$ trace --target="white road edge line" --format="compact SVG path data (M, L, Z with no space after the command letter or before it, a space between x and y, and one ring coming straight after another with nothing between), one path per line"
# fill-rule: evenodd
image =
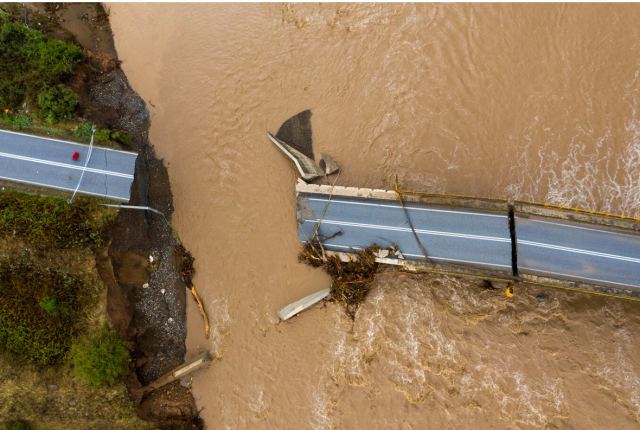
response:
M603 233L608 234L614 234L623 236L628 237L633 237L634 235L632 230L630 230L630 233L624 233L619 231L609 230L604 230L591 228L568 224L541 220L529 218L520 218L520 220L524 220L534 222L547 224L571 228L591 231ZM517 222L519 217L516 216ZM638 235L636 231L636 237Z
M636 263L640 263L640 259L636 258L580 249L529 241L517 239L517 244L525 245L549 249L577 254L588 255L592 256ZM326 224L365 228L377 230L382 230L404 232L411 232L410 228L384 226L380 225L356 223L323 219L325 220L315 219L317 220L305 220L305 222ZM479 240L511 243L510 239L495 237L474 235L459 233L415 229L416 233L435 236L453 237L474 240Z
M636 263L640 263L640 259L638 258L624 256L605 253L561 246L517 239L518 246L519 244L525 245L567 252L592 256L617 260L622 261L626 261Z
M623 286L630 287L637 289L640 288L640 285L635 285L604 280L592 278L576 275L572 275L550 271L539 270L526 267L519 267L519 271L520 270L524 272L527 271L531 273L529 274L534 274L538 273L554 275L572 279L575 280L584 280L598 282Z
M40 159L24 156L0 152L0 157L35 163L48 165L52 166L77 170L83 170L83 166L77 166L59 162L51 161ZM133 179L133 175L111 171L93 168L86 168L87 172L107 175L112 176L122 177L128 179Z
M501 215L484 213L476 212L456 211L440 209L423 208L419 207L410 206L406 206L407 209L414 210L432 212L436 212L457 214L481 216L490 217L494 217L506 219L508 218L507 215ZM401 209L401 205L391 205L360 202L341 200L339 198L330 200L330 202L333 204L343 204L362 205L371 206L392 208L397 209ZM307 197L305 198L311 201L329 202L329 200L312 197Z
M32 185L40 186L46 188L50 188L72 192L73 188L62 187L30 181L0 176L0 179ZM111 195L90 192L88 191L79 190L78 192L82 194L88 195L92 195L101 197L105 197L120 201L128 202L129 200L122 197Z
M460 238L507 243L511 242L510 238L503 238L487 236L473 235L458 233L415 229L416 233L435 236L440 236ZM333 225L339 225L372 229L405 232L412 232L411 228L398 227L394 227L371 224L354 223L342 221L329 220L325 219L323 220L317 219L315 220L305 220L305 222L314 223L319 223Z

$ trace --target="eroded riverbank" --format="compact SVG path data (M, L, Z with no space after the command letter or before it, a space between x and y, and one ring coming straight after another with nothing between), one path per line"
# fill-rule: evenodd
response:
M97 270L107 290L106 311L112 324L133 347L132 371L126 381L135 403L141 400L135 396L135 389L147 384L183 362L185 351L186 323L185 307L186 303L185 286L180 277L176 254L178 244L168 224L157 215L140 211L121 210L109 235L109 246L96 257ZM69 84L79 95L78 115L93 124L126 133L126 149L138 152L131 204L155 207L170 219L173 208L170 187L166 170L148 143L149 115L144 103L130 87L117 59L106 14L99 4L79 4L73 5L45 4L21 7L8 5L10 12L26 16L25 21L55 38L77 42L81 45L87 58L74 72ZM156 425L174 428L198 428L198 415L189 389L176 382L145 397L140 405L132 403L131 408L138 407L138 414ZM86 411L86 422L77 425L99 425L109 418L102 410L99 418ZM112 417L116 426L118 417ZM104 421L90 421L98 418Z
M185 284L180 280L179 245L164 219L139 212L101 207L95 199L76 197L74 204L68 204L68 194L5 181L2 185L0 252L2 259L2 370L0 377L1 428L101 429L201 428L190 390L176 382L141 399L136 390L181 363L185 353ZM18 132L89 142L92 124L96 127L95 144L139 152L132 203L154 206L171 216L171 195L166 170L148 145L149 116L144 104L132 89L118 64L106 15L100 4L0 4L0 9L4 62L2 126ZM53 196L46 197L14 192L12 188Z

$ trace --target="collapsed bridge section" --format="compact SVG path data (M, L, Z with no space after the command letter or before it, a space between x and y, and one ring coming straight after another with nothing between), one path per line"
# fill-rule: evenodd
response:
M325 250L345 257L373 245L380 247L379 262L409 267L444 270L454 274L478 274L486 277L632 296L640 296L640 223L634 220L519 202L511 205L502 200L434 195L406 195L403 199L394 191L308 184L300 180L296 186L297 201L298 239L304 243L314 240L321 242Z

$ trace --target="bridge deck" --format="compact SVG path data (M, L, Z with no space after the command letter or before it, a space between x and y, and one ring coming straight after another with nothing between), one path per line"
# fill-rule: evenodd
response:
M470 264L511 272L511 247L507 216L471 210L457 211L442 207L427 207L410 204L406 208L417 233L431 260ZM384 249L395 245L407 259L420 259L424 257L420 247L414 236L404 211L398 203L379 200L363 200L334 197L330 202L326 212L320 224L319 234L321 238L331 238L324 241L324 245L329 249L339 251L362 249L375 244ZM325 206L329 201L328 197L311 195L299 195L299 204L309 216L299 227L299 239L304 240L312 237Z
M524 217L516 216L516 224L519 271L538 275L573 279L625 288L640 289L640 235L599 226L589 226L584 224L539 217Z
M76 187L85 164L89 149L88 145L0 130L0 179L42 187L68 191L73 191ZM103 197L121 201L129 201L131 186L134 176L137 153L94 147L78 193ZM78 160L72 160L73 152L79 152Z
M518 269L520 273L607 286L630 291L640 291L640 235L634 231L515 212L515 225ZM298 238L304 242L311 238L319 222L318 234L326 249L339 252L353 252L374 244L384 248L395 245L408 260L425 260L405 214L393 191L353 189L342 187L329 193L329 186L299 185L297 201L298 209ZM405 204L416 232L431 259L438 263L454 263L511 274L511 241L507 211L426 204L413 201Z

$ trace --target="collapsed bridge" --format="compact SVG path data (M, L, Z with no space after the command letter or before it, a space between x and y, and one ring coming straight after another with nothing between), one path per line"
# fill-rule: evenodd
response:
M382 263L401 265L411 269L425 269L442 273L467 274L488 279L515 281L611 294L640 297L640 222L634 219L538 204L487 199L309 184L299 180L296 187L297 201L298 239L304 243L314 239L320 241L324 249L347 259L354 253L373 245L380 247L377 260Z
M296 184L298 237L302 243L320 243L322 250L348 261L365 248L375 247L377 262L444 274L462 275L491 280L509 281L629 297L640 300L640 220L608 214L534 203L403 191L396 186L394 191L306 183L337 172L340 168L331 157L324 154L317 166L312 145L311 111L305 110L286 120L275 135L267 133L269 140L293 162L301 177Z

